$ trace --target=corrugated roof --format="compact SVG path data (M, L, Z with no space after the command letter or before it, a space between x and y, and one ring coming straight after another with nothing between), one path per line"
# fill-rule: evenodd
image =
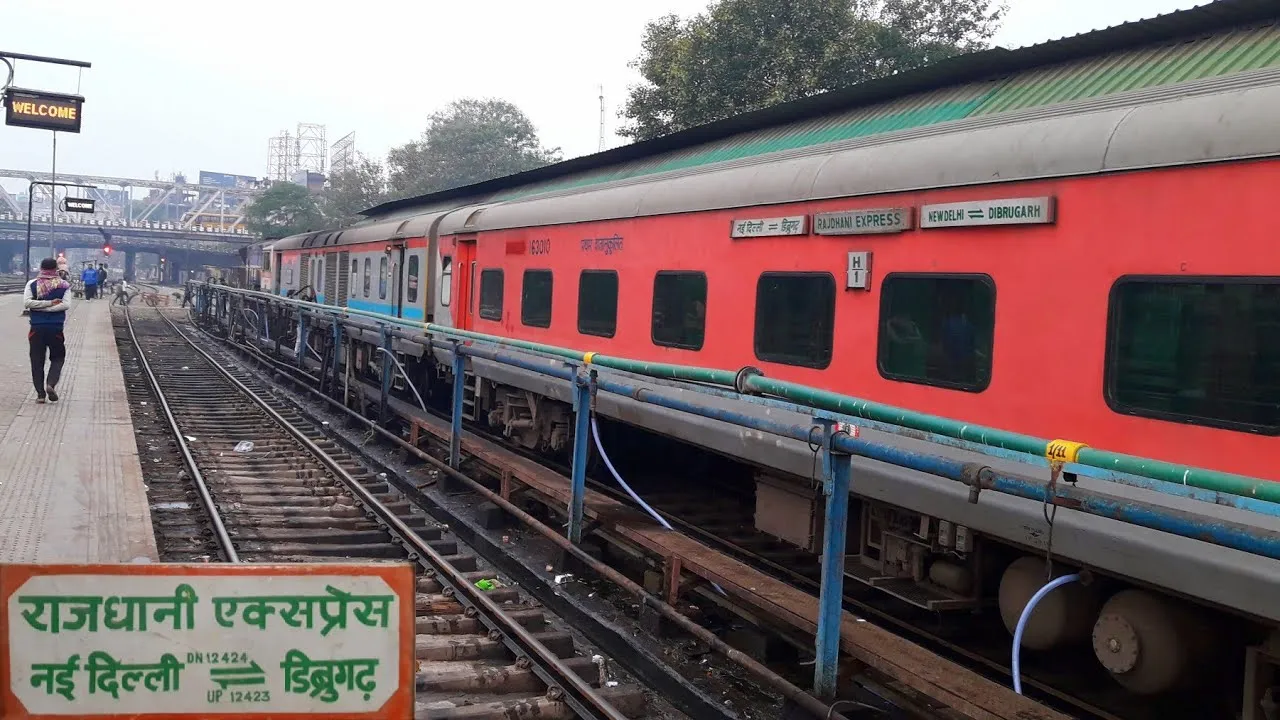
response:
M1011 51L999 48L954 58L936 65L715 122L651 140L509 176L414 198L387 202L366 212L370 217L470 197L508 199L602 183L955 120L1251 70L1280 64L1280 29L1275 25L1280 9L1276 0L1220 0L1203 6ZM1247 28L1241 26L1266 21L1265 27Z

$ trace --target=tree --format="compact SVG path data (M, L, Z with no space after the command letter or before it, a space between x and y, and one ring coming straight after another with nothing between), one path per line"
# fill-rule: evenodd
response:
M277 238L322 229L325 225L325 217L307 188L291 182L276 182L265 192L254 200L246 211L246 223L249 229L268 237Z
M389 181L393 196L402 197L424 194L529 170L559 161L561 150L542 148L533 123L514 104L498 99L468 99L454 101L445 109L432 114L420 139L392 149L388 155Z
M1007 7L997 0L718 0L704 13L687 20L669 14L647 24L641 54L631 65L640 71L645 82L632 88L620 115L629 121L620 132L634 140L645 140L693 126L923 66L957 54L983 49L995 32Z
M329 185L324 192L322 209L331 227L346 227L359 220L361 212L386 200L386 179L383 165L358 153L351 168L332 174L329 179Z

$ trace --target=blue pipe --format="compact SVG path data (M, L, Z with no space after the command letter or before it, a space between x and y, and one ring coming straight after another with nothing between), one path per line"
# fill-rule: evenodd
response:
M655 520L668 530L673 530L672 526L631 488L623 479L612 463L602 444L595 415L592 415L590 420L591 428L595 445L604 463L614 479L634 501L638 504ZM727 593L717 584L713 582L712 586L722 596L727 597Z
M1012 648L1012 671L1015 693L1023 695L1021 677L1020 654L1021 641L1026 626L1037 604L1048 594L1060 586L1080 580L1081 576L1077 573L1059 577L1051 581L1039 589L1032 597L1022 611L1015 629Z
M1060 485L1053 499L1057 504L1091 514L1275 559L1280 559L1280 533L1161 507L1138 501L1123 500L1100 493ZM982 466L841 435L836 438L836 445L841 451L1011 495L1043 502L1048 494L1047 484L1025 478L997 473ZM740 412L710 407L698 402L664 396L649 388L601 376L597 382L600 389L648 403L802 441L811 441L812 426L752 417ZM575 372L567 362L561 367L531 361L510 353L493 351L470 345L462 348L460 352L571 381ZM979 470L983 477L974 479Z
M590 420L591 428L595 445L605 465L615 480L631 498L645 510L651 517L668 530L673 530L672 526L631 488L623 479L613 465L601 442L596 419L593 414Z
M1280 533L1131 500L1124 500L1060 483L1051 499L1061 506L1087 513L1215 544L1249 553L1280 560ZM833 440L833 449L971 485L977 484L995 491L1040 502L1050 495L1047 483L993 472L983 466L873 442L841 434ZM806 442L812 441L812 426L789 423L751 416L739 411L710 407L698 402L657 393L651 389L601 376L597 381L599 389L635 400Z
M1074 463L1066 463L1065 470L1080 476L1150 490L1156 492L1273 516L1280 517L1280 503L1236 495ZM934 433L905 432L901 426L842 413L818 412L819 416L828 417L866 428L936 444L1047 469L1049 464L1047 458ZM679 389L700 394L808 415L813 414L813 409L790 401L764 396L744 395L732 390L699 383L685 383ZM640 382L644 382L652 379L623 371L612 371Z

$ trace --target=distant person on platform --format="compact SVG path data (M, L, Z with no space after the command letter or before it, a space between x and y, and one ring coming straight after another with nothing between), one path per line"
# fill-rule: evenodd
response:
M42 261L39 276L26 285L24 292L24 308L29 311L30 332L29 338L32 379L37 395L37 403L57 402L59 398L56 389L65 359L64 323L68 306L66 294L70 284L59 276L55 258L47 258ZM45 371L46 353L49 363L47 378Z
M90 300L94 299L97 293L98 273L96 268L91 265L84 268L81 275L81 280L84 286L85 299Z
M105 297L105 289L107 285L108 277L108 271L105 264L99 264L97 277L98 281L97 283L100 297Z

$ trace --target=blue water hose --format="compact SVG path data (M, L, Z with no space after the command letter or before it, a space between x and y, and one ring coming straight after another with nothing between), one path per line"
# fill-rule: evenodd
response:
M672 526L634 491L623 479L613 465L604 448L601 441L596 419L593 413L590 419L593 439L601 458L614 479L635 502L667 530L673 530ZM721 596L728 596L718 584L712 583L712 585Z
M1012 671L1015 693L1023 695L1022 686L1020 660L1020 652L1022 637L1026 626L1037 604L1049 593L1061 586L1082 579L1079 573L1059 577L1049 582L1039 589L1030 599L1020 615L1014 634L1012 650Z

